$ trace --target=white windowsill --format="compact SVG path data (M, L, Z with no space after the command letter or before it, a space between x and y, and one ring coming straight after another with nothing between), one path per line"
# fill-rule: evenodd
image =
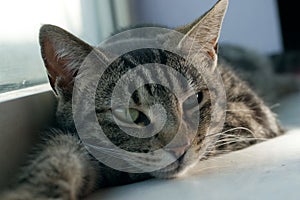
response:
M300 194L299 189L300 145L299 129L286 135L249 148L241 151L225 155L219 158L209 160L198 165L199 172L193 174L189 177L183 179L173 180L152 180L124 186L111 188L100 191L93 195L89 199L141 199L141 195L145 199L197 199L201 198L206 199L265 199L269 198L274 199L298 199ZM14 175L18 166L24 160L24 156L28 151L36 139L40 129L51 123L54 115L55 102L55 98L48 83L26 89L0 94L0 185L0 189L7 185L8 179ZM295 114L293 118L299 119L300 107L299 108L300 97L300 93L282 102L280 118L289 119L292 110ZM300 126L300 119L296 124Z
M123 186L107 188L97 192L85 200L97 200L101 199L110 200L135 200L139 199L148 200L158 200L162 199L169 200L202 200L242 200L265 200L269 199L276 200L298 200L300 193L299 189L300 185L300 175L299 171L300 163L300 129L289 132L285 135L251 147L243 150L231 153L212 159L201 162L195 166L187 176L173 180L159 180L155 179Z
M51 88L49 84L43 84L31 87L30 87L23 89L13 91L2 93L0 95L0 103L4 102L11 101L21 98L30 96L40 94L40 93L51 92Z
M23 161L27 152L29 151L37 137L39 132L38 130L45 128L52 120L54 116L55 104L55 99L50 87L48 84L45 84L0 94L0 168L0 189L6 186L9 179L15 173L17 168Z

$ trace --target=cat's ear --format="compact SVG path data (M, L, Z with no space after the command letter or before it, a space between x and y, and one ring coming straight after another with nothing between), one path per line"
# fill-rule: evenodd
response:
M93 47L87 44L70 33L56 26L50 25L43 25L40 30L39 40L41 48L41 52L44 63L47 70L50 83L52 87L56 94L58 94L58 90L71 93L73 88L74 79L77 74L81 64L89 53L93 50Z
M228 0L219 0L208 12L201 17L190 24L174 29L186 35L179 43L179 47L188 50L192 54L196 54L201 52L205 52L212 59L216 62L217 56L217 46L221 28L222 24L228 5Z

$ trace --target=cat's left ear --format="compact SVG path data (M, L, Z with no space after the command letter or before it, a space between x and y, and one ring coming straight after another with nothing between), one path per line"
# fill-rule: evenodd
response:
M174 29L185 35L179 44L179 48L186 50L191 54L203 53L207 53L207 54L213 61L217 61L217 49L218 41L222 24L228 5L228 0L219 0L214 7L201 17L195 21L190 24Z
M52 25L43 25L40 30L39 40L41 48L41 52L44 63L47 70L49 81L52 87L54 92L60 96L69 97L72 93L75 78L82 63L86 57L93 49L93 47L84 42L65 30L59 27Z

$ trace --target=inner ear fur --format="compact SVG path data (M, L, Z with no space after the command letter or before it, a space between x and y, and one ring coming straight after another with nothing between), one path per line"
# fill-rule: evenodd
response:
M44 63L47 70L49 81L53 89L56 94L58 89L68 90L72 90L74 82L74 78L77 74L81 64L85 58L93 49L93 47L84 42L65 30L59 27L52 25L43 25L40 30L39 40L41 48L41 52Z
M185 35L179 44L179 47L186 49L190 52L196 54L200 52L206 52L209 57L213 60L217 60L217 49L220 32L224 17L226 13L228 5L228 0L219 0L209 11L199 18L193 22L187 25L179 27L175 29Z

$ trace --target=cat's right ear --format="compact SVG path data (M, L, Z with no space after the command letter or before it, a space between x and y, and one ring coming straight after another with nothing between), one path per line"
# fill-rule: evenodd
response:
M72 94L73 87L75 78L82 63L86 57L94 48L76 37L70 33L56 26L50 25L43 25L40 30L39 39L40 44L41 48L41 52L44 63L47 70L49 81L55 93L58 94L60 90L64 94Z
M215 66L217 61L217 54L218 42L223 21L228 5L228 0L219 0L209 11L199 18L193 22L185 26L180 27L175 30L184 34L183 38L179 44L180 49L186 50L190 56L194 58L194 54L197 54L201 52L207 55L210 59L210 61L213 61Z

